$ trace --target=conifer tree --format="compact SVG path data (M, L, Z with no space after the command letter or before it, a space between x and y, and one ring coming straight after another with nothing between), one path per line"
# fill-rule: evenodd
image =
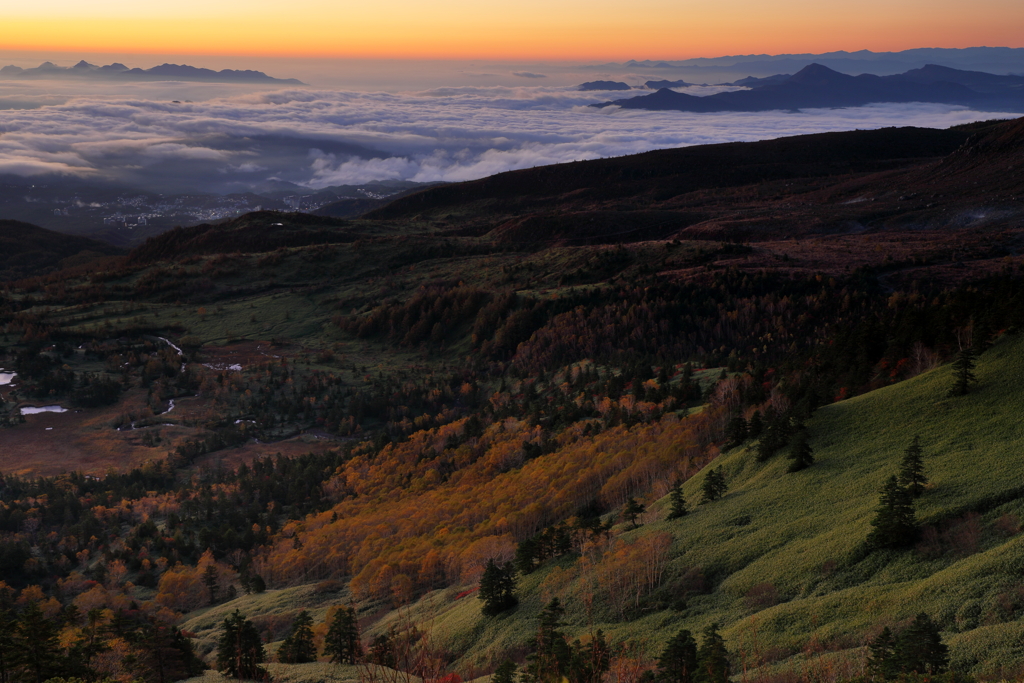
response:
M970 386L976 382L976 377L973 371L976 365L976 355L972 346L966 345L961 348L953 362L954 379L954 383L949 392L949 397L965 396L970 390Z
M228 676L239 679L260 680L267 678L267 672L261 665L265 660L265 652L261 638L255 626L237 610L233 614L226 618L223 625L224 631L218 643L217 665L219 670Z
M728 683L730 674L730 666L724 640L718 632L718 624L711 624L703 632L701 645L697 653L697 674L694 679L696 683Z
M554 597L540 613L537 635L530 641L535 650L528 659L528 664L524 672L526 679L535 683L548 683L561 680L571 663L572 652L564 636L559 629L562 625L560 621L564 611L558 598Z
M515 663L510 660L506 659L498 666L491 678L491 683L516 683L516 677L517 667Z
M216 604L218 595L218 580L219 578L217 569L215 565L209 563L206 567L203 573L203 583L207 589L209 602L210 606Z
M637 518L642 515L645 510L644 506L637 501L632 496L627 499L623 509L623 516L631 525L633 529L638 528Z
M479 587L478 598L485 602L481 612L487 616L494 616L518 604L518 600L515 594L516 583L515 568L511 561L499 566L493 559L489 559L480 581Z
M898 672L898 668L895 656L895 639L889 627L885 627L869 644L868 670L876 677L885 680L895 677Z
M789 455L792 461L788 469L790 473L798 472L811 466L814 462L813 452L808 442L806 432L800 430L794 438Z
M681 483L677 481L670 491L670 499L671 507L667 519L671 520L678 519L686 515L688 511L686 505L686 501L683 492Z
M940 674L945 670L949 659L947 646L943 644L938 627L926 613L919 613L912 624L898 636L895 649L895 655L901 671L922 674Z
M351 607L340 606L335 612L325 638L324 654L330 657L331 663L350 664L356 664L363 653L355 610Z
M761 434L763 430L763 420L759 410L755 410L748 422L747 431L747 438L758 438Z
M880 498L880 503L874 519L871 523L874 528L870 533L867 540L870 549L901 549L912 545L917 539L919 530L914 511L912 498L905 487L901 486L896 476L891 476L882 487Z
M283 663L308 663L316 660L316 649L313 641L312 620L307 611L303 610L296 618L289 633L278 650L278 660Z
M34 683L42 683L58 674L61 658L58 643L58 630L54 621L47 619L36 603L31 603L21 614L14 631L12 659L12 668L21 668L27 675L22 679Z
M12 669L12 663L14 656L16 642L14 637L16 624L11 612L0 606L0 683L9 683L12 679L13 674Z
M657 680L663 683L694 683L697 672L697 645L689 630L683 629L670 639L658 660Z
M726 429L726 450L740 446L746 440L748 433L748 425L746 420L740 415L735 415L729 422Z
M702 491L703 497L701 503L706 503L713 502L721 498L728 489L724 476L721 472L720 468L714 468L709 471L702 483Z
M923 451L920 444L920 438L917 434L906 450L901 465L899 475L899 483L905 488L913 498L918 498L923 494L928 478L924 475L923 456Z

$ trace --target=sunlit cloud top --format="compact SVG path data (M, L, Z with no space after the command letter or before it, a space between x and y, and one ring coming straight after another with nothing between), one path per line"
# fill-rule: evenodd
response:
M55 0L45 3L23 3L0 11L4 28L0 49L96 52L364 57L603 59L671 59L728 54L820 52L838 49L898 50L922 46L963 47L978 45L1024 46L1024 4L1016 0L835 0L825 3L815 0L729 0L714 3L689 0L500 0L493 2L462 0L393 0L383 3L348 0L248 0L177 0L172 3L147 3L136 0Z

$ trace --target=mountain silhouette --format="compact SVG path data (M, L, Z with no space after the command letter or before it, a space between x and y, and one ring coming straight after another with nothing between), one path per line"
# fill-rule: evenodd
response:
M964 71L933 65L892 76L880 76L869 74L850 76L815 63L788 77L776 77L750 82L751 89L698 97L663 89L649 95L592 105L598 107L615 105L627 109L672 110L696 112L790 110L809 108L853 107L876 103L896 103L923 102L969 106L982 109L1024 111L1024 77L994 75L981 72Z
M300 80L274 78L260 71L223 69L219 71L198 67L165 63L148 69L131 68L119 63L102 66L97 66L82 60L72 67L61 67L46 61L38 67L26 69L12 65L6 66L0 69L0 78L33 79L46 79L65 78L128 81L196 81L219 82L272 83L303 85Z

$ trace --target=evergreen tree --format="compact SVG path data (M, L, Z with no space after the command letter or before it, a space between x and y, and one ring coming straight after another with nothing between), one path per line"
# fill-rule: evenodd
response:
M356 664L363 653L355 610L351 607L340 606L335 612L325 638L324 654L330 657L331 663L350 664Z
M758 438L761 434L763 430L763 420L760 411L756 410L752 415L747 426L747 438Z
M896 476L891 476L882 487L880 498L880 504L871 523L874 528L870 533L867 540L870 549L901 549L912 545L917 539L919 530L914 511L912 498L906 488L901 486Z
M689 630L682 629L667 644L658 660L658 667L657 680L665 683L694 683L697 672L697 645Z
M712 624L703 631L701 645L697 653L697 671L694 679L696 683L728 683L730 674L730 666L724 640L718 632L718 624Z
M525 539L517 545L516 553L514 562L517 569L521 574L525 575L530 573L536 568L537 546L537 542L535 538L531 538Z
M611 652L602 630L599 629L587 645L583 647L578 640L574 642L572 649L572 659L566 678L574 683L600 683L605 673L610 670Z
M953 363L954 379L954 383L948 392L949 397L965 396L970 391L970 386L976 382L976 378L973 371L976 365L976 357L975 352L972 346L964 346L958 353Z
M516 677L517 667L515 663L510 660L506 659L499 665L492 676L490 683L516 683Z
M633 529L638 528L637 519L645 510L644 506L637 501L633 497L629 497L626 502L623 509L623 516L631 525Z
M500 566L490 558L482 575L479 586L478 598L485 602L481 612L487 616L494 616L518 604L518 600L515 594L516 583L515 568L512 562L508 562Z
M562 625L560 621L564 611L558 598L554 597L543 609L540 614L537 634L531 641L534 651L529 657L525 673L527 680L537 683L548 683L561 680L565 675L572 661L572 652L564 636L559 629Z
M920 436L915 436L912 442L905 452L901 465L899 475L899 483L905 488L913 498L919 498L923 493L928 480L924 474L923 451L920 445Z
M682 489L681 483L677 481L670 491L670 499L671 507L667 519L672 520L680 518L686 515L688 511L686 505L686 501Z
M895 637L887 626L869 645L869 669L875 677L885 680L893 680L907 674L936 675L944 672L948 664L948 648L942 642L938 627L926 613L919 613L911 625Z
M748 426L747 422L740 414L732 418L729 422L726 429L726 450L740 446L746 440L748 433Z
M798 472L811 466L814 462L813 452L808 442L808 439L805 431L799 431L791 444L790 457L792 461L788 469L790 473Z
M15 634L16 623L11 612L0 606L0 683L9 683L13 678L13 660L15 656L15 649L16 645Z
M267 679L267 672L261 665L265 660L265 652L261 638L255 626L237 610L225 619L223 625L224 631L218 643L217 665L219 670L227 676L239 679L262 680Z
M947 646L942 642L938 627L926 613L919 613L912 624L898 636L895 648L895 656L902 671L920 674L940 674L946 669L949 659Z
M170 627L155 622L151 622L140 628L137 636L144 653L139 664L144 680L159 683L166 683L185 679L200 675L207 667L196 655L191 638L186 637L178 628Z
M394 643L394 631L379 634L372 639L369 650L369 658L372 663L381 666L393 668L397 665L397 658Z
M702 491L703 497L701 503L706 503L713 502L719 499L724 495L728 488L720 468L714 468L709 471L702 483Z
M316 660L316 649L313 641L312 620L307 611L303 610L296 618L289 633L278 650L278 660L283 663L308 663Z
M61 658L58 643L58 630L55 622L46 618L39 606L32 602L22 613L15 627L13 637L12 668L20 668L27 674L22 680L39 683L60 674Z
M895 656L895 639L889 627L885 627L869 645L868 670L876 677L884 680L888 680L895 677L899 671Z
M218 572L215 565L209 563L206 567L203 573L203 582L208 591L209 601L210 605L216 604L218 595Z

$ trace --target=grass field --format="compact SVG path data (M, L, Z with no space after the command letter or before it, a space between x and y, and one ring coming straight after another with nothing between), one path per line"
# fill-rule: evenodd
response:
M577 559L563 557L520 579L520 607L493 618L482 617L475 594L457 597L464 588L437 591L368 625L370 634L410 621L429 631L434 642L461 655L453 669L471 672L492 666L506 656L522 657L542 606L557 594L566 606L566 632L584 639L599 627L614 641L637 639L649 656L657 656L665 641L681 627L697 632L712 622L719 624L739 667L765 672L806 672L813 667L856 674L865 663L864 643L884 625L899 626L924 610L940 623L956 669L996 678L1010 674L1024 659L1024 537L1009 523L1024 516L1024 425L1018 417L1024 412L1024 338L1005 335L980 359L977 388L964 398L946 398L951 368L942 367L900 384L821 408L808 423L816 463L806 471L788 475L784 452L766 463L756 463L752 448L742 447L724 453L713 463L724 471L730 490L719 502L698 506L704 472L689 480L684 487L691 513L678 521L664 521L668 500L651 501L648 524L620 536L627 541L666 531L674 538L662 594L686 600L621 621L588 599L592 584ZM931 545L903 552L862 552L882 482L896 471L904 450L918 433L924 450L928 489L917 503L918 520L937 529ZM254 616L311 608L316 622L329 601L308 586L243 598L190 617L185 627L198 633L208 653L217 621L237 607ZM698 570L703 575L707 590L685 594L686 578Z

